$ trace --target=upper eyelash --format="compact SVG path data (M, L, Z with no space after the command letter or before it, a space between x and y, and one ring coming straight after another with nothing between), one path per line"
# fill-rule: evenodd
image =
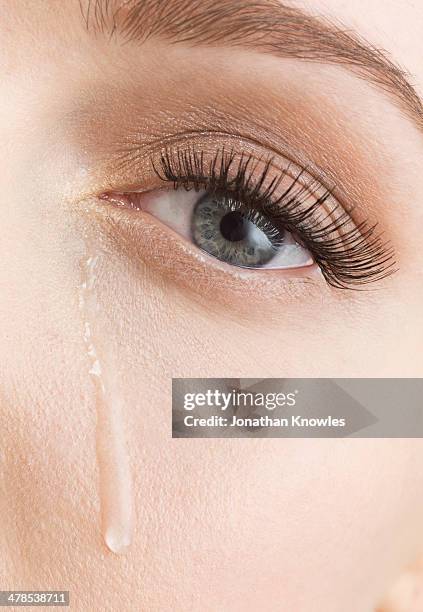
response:
M262 171L255 177L258 166L264 161L245 154L237 155L234 150L226 151L223 146L207 162L203 151L191 147L177 150L171 149L162 151L158 165L152 158L151 163L156 174L163 182L172 182L175 189L181 188L198 190L203 188L211 193L232 198L271 216L272 221L294 234L303 246L311 252L328 284L339 289L358 288L363 285L383 279L396 271L394 250L377 231L377 223L371 225L366 221L353 225L350 216L338 202L324 218L316 219L316 213L331 195L331 191L327 190L308 207L303 204L314 186L321 187L317 180L306 186L301 182L301 177L306 170L302 170L293 178L289 173L289 168L282 170L269 181L269 176L273 163L273 157L266 160ZM282 194L275 196L283 179L288 176L292 181ZM344 229L348 223L351 227Z

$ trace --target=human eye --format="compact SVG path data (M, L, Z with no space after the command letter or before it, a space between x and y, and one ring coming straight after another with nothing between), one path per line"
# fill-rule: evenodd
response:
M324 279L332 287L353 289L381 279L395 270L394 252L379 233L377 223L354 219L353 211L343 206L333 194L333 187L328 187L307 169L279 155L263 152L259 153L218 143L211 146L182 145L165 147L150 160L157 184L152 188L134 187L125 191L108 195L112 201L116 200L136 211L147 213L205 254L230 266L248 269L261 273L267 270L280 271L280 274L320 270Z

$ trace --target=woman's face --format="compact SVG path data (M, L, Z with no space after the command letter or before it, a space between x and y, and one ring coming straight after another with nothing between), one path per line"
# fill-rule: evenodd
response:
M379 47L411 73L416 92L423 91L422 38L423 8L412 2L312 0L306 4L312 19L275 0L172 2L114 2L0 1L0 205L2 209L0 247L0 463L2 476L0 582L13 588L69 590L74 609L344 612L371 611L405 568L419 558L423 535L422 443L417 439L272 439L171 439L171 377L421 377L423 373L423 173L423 110L402 73L374 50ZM120 496L134 508L132 545L123 556L108 551L100 534L102 472L112 473L126 463L133 490L115 491L109 479L108 499ZM290 217L267 225L255 224L251 240L262 240L262 250L224 248L221 235L253 227L236 225L240 196L257 222L257 201L276 201ZM407 610L405 581L383 610ZM326 18L370 42L362 43L327 24ZM104 464L99 469L99 430L103 425Z

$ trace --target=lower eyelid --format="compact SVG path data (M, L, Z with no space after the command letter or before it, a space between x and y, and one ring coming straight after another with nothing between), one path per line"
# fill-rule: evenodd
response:
M193 244L192 230L187 210L191 210L201 195L194 189L188 190L181 188L179 189L162 189L136 194L135 200L130 197L134 195L129 193L125 202L128 207L150 214L155 218L157 222L167 227L183 238L195 248L200 249ZM300 277L299 271L301 267L311 267L314 263L311 255L298 244L291 234L287 231L286 236L285 248L268 263L260 267L252 268L256 274L272 269L281 271L298 270L296 278ZM216 258L201 249L199 250L210 260ZM244 269L248 269L247 265Z
M180 290L185 298L194 299L208 309L224 308L226 317L229 308L236 318L240 315L250 318L260 316L264 311L283 318L282 306L298 300L309 301L314 295L320 302L323 292L330 292L318 266L314 264L303 268L280 270L239 268L221 261L202 251L148 213L111 204L108 208L112 221L113 243L119 245L124 256L128 257L134 266L147 266Z

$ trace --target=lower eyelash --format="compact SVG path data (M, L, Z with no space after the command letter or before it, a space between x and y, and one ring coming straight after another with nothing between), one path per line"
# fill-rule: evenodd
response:
M341 289L357 289L367 284L383 279L396 271L394 249L385 241L377 230L377 224L371 225L364 221L357 225L353 223L349 214L337 202L330 213L324 208L324 204L332 194L328 189L310 205L305 205L310 194L323 188L315 178L306 186L301 180L307 169L302 170L293 178L289 173L289 168L275 173L272 157L265 161L246 154L237 155L234 150L227 151L222 147L206 162L205 152L190 147L176 150L172 149L163 151L158 162L151 160L154 171L162 181L172 183L175 189L197 190L204 189L211 194L235 199L250 209L254 209L268 216L273 223L293 234L301 245L309 250L329 285ZM289 177L290 182L281 195L276 195L283 181ZM261 164L262 170L257 172Z

